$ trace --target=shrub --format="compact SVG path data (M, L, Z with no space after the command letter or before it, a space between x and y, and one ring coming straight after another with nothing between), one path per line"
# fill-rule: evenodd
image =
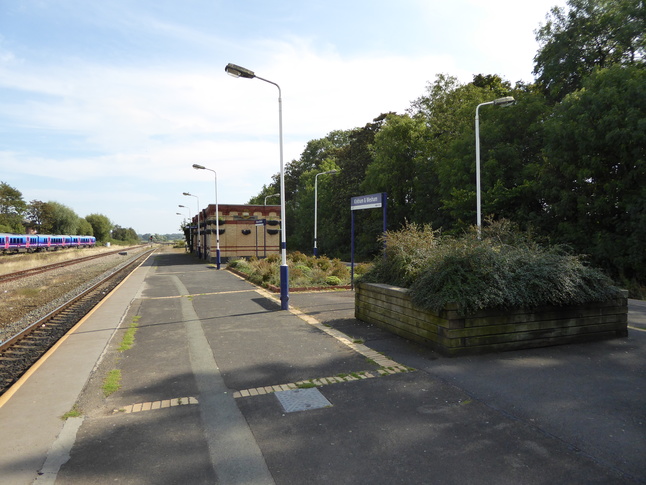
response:
M337 286L341 284L341 279L336 276L331 275L326 277L325 282L328 285L333 286Z
M518 232L506 222L488 228L479 240L474 232L459 238L442 236L428 227L409 225L398 233L386 233L386 258L376 258L373 266L360 280L378 282L410 288L411 298L417 306L438 312L448 303L457 303L460 313L467 314L485 308L534 307L547 304L556 305L577 304L608 299L618 295L618 290L606 276L598 270L585 265L581 257L569 254L561 247L541 247L531 239L530 235Z
M319 258L311 257L299 252L295 252L288 255L290 286L295 287L328 286L336 286L344 284L349 284L350 274L349 268L338 259L331 260L325 257ZM280 284L280 269L281 255L273 254L264 259L251 258L247 261L242 259L230 261L228 266L245 274L250 281L256 284L266 286L270 284L276 286Z

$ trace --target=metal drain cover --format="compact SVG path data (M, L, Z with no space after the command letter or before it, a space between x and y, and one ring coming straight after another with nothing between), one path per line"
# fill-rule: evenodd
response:
M316 409L327 407L331 407L332 405L320 392L317 388L309 388L305 389L299 389L275 392L274 394L278 399L286 413Z

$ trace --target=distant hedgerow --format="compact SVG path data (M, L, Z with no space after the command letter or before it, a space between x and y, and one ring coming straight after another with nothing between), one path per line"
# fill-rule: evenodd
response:
M536 307L542 305L565 305L607 300L618 295L619 291L601 271L585 265L581 257L569 254L561 247L543 247L532 241L531 236L517 232L508 221L494 223L484 230L480 240L472 233L456 238L442 235L428 227L409 224L400 231L386 233L386 258L376 258L373 267L362 277L361 281L385 283L409 288L413 303L422 308L438 312L449 303L456 303L461 314L469 314L485 308Z

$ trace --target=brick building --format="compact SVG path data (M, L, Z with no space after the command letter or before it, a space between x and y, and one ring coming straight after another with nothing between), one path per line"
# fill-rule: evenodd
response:
M223 262L236 258L243 257L248 258L254 256L262 258L270 254L280 254L280 205L235 205L219 204L220 255ZM214 262L216 257L216 224L215 205L211 204L200 212L200 233L199 252L204 259ZM197 215L192 219L191 230L191 239L192 251L198 251L197 238ZM202 248L206 248L206 254L202 253Z

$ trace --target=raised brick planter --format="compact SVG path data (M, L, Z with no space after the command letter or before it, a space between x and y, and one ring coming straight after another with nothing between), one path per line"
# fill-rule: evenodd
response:
M360 283L355 286L355 315L357 319L374 324L407 339L426 345L447 356L455 356L556 345L622 337L627 336L627 292L621 297L608 301L561 307L549 306L528 310L481 311L467 316L459 315L455 305L450 305L438 314L416 308L412 303L407 289L382 284Z

